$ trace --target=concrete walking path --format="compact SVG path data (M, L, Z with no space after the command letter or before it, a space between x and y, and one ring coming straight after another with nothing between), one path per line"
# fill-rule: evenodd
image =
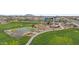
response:
M38 33L30 38L26 45L30 45L30 44L36 36L40 35L41 34L47 32L52 31L54 30L48 30Z
M61 29L65 29L64 28L61 24L60 22L59 25L61 28Z

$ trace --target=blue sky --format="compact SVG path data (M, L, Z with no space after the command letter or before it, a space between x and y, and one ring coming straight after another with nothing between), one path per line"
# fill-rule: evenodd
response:
M77 0L0 0L0 14L3 15L23 15L28 14L41 15L79 15L79 1Z

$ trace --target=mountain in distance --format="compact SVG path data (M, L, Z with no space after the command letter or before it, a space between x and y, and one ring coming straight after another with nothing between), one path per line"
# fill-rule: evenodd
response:
M27 14L24 16L35 16L32 14Z

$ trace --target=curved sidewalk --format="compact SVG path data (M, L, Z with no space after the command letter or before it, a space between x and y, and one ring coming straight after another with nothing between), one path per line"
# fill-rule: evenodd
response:
M40 32L31 37L27 43L26 44L26 45L30 45L30 44L36 36L40 35L41 34L47 32L52 31L54 30L49 30L41 32Z

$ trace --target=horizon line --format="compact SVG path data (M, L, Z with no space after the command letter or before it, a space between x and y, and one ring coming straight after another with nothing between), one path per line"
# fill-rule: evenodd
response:
M30 15L35 16L79 16L79 14L0 14L0 16L26 16Z

